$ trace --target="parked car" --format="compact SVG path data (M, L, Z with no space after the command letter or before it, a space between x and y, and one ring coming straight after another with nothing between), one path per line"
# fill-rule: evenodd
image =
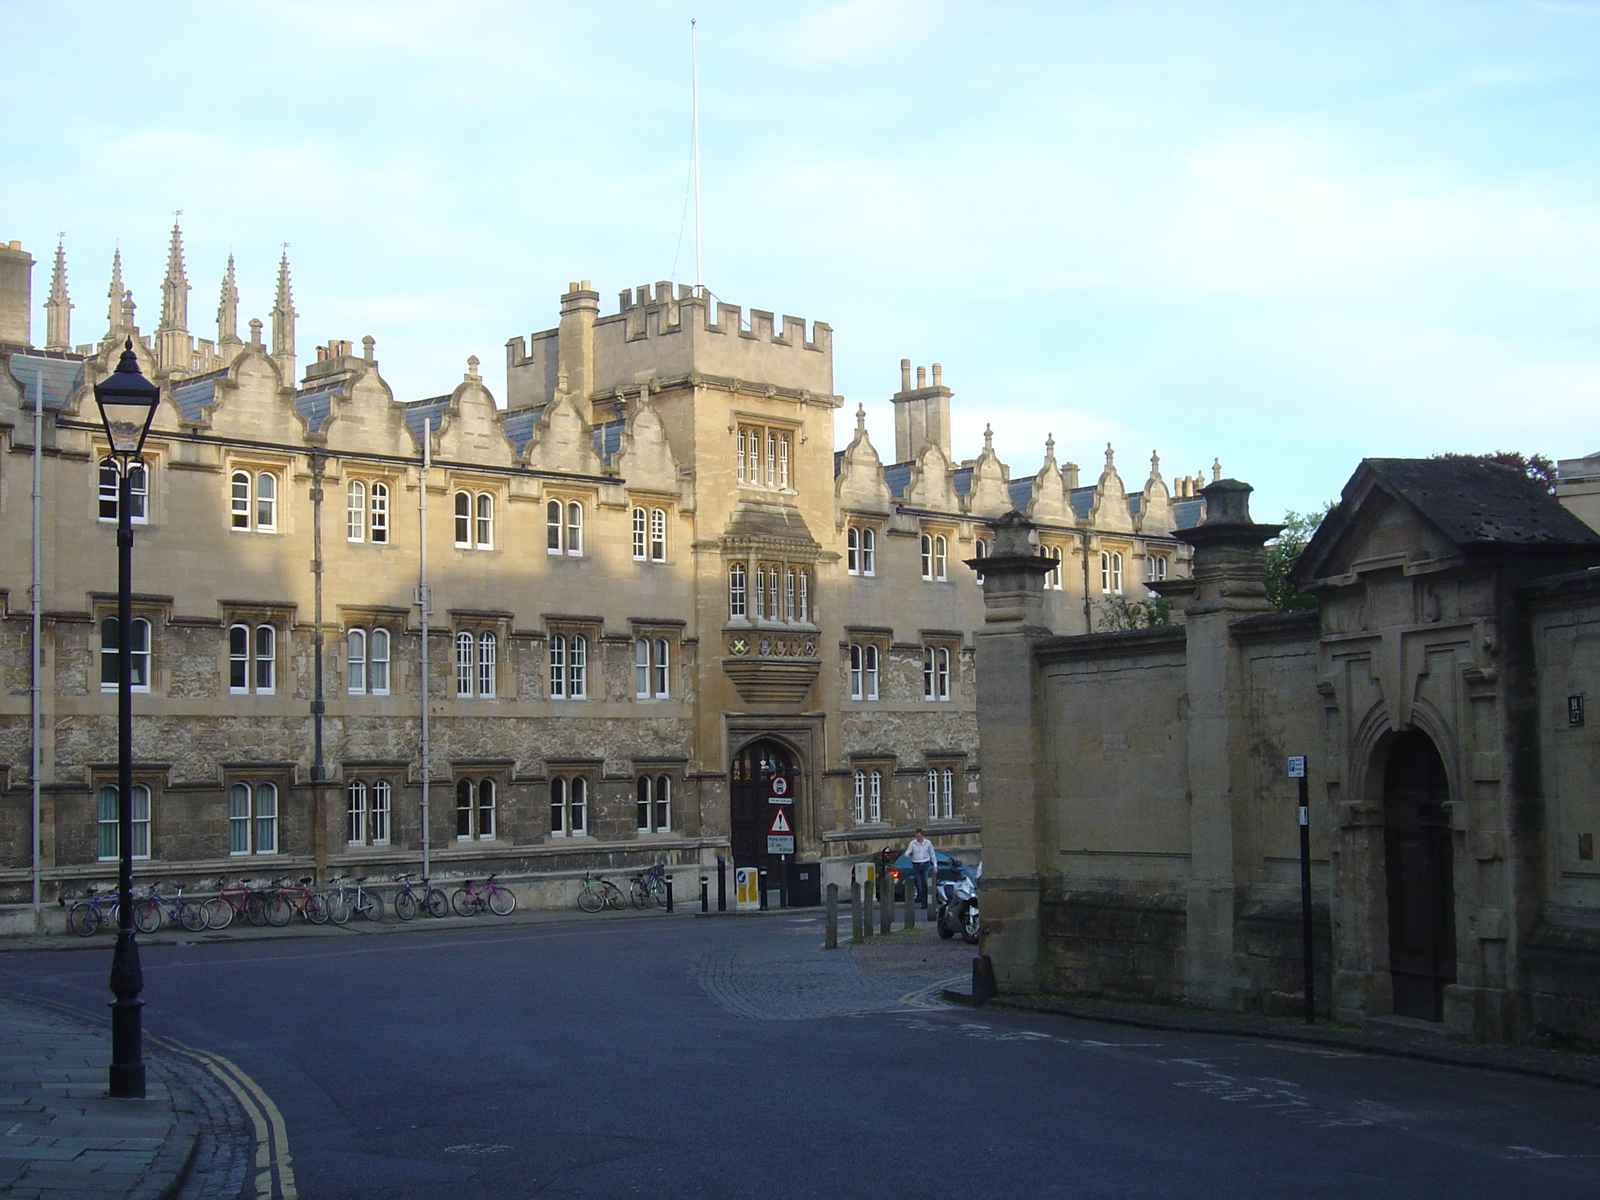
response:
M963 878L976 878L978 868L965 864L945 851L935 848L935 857L937 868L935 879L939 882L952 881ZM898 901L903 901L906 881L915 881L909 854L901 853L898 859L889 866L889 874L894 883L894 898Z

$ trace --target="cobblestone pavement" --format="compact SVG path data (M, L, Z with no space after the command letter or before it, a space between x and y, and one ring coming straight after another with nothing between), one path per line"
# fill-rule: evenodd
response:
M147 1099L113 1100L105 1096L110 1032L37 1006L0 997L0 1192L17 1200L163 1200L229 1200L239 1194L249 1156L249 1139L236 1105L232 1110L204 1069L160 1048L147 1055Z

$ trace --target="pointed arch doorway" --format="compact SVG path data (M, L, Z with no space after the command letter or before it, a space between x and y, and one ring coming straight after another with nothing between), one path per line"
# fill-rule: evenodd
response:
M1389 952L1394 1014L1431 1021L1442 1021L1444 988L1456 978L1453 869L1448 780L1438 749L1426 734L1413 730L1400 733L1391 747L1384 776L1385 867L1389 918Z
M792 827L800 772L793 753L785 746L769 737L749 743L735 754L730 768L730 841L734 864L741 867L769 867L769 879L776 881L776 857L768 854L768 835L775 809L786 806L785 817Z

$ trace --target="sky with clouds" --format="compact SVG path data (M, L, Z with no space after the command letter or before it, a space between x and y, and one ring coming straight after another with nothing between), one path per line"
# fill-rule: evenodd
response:
M1360 457L1512 449L1570 458L1600 449L1600 2L1028 2L650 3L106 3L0 0L0 34L16 48L0 81L7 148L0 166L0 236L33 251L41 303L57 232L65 230L77 342L102 334L110 256L119 245L144 328L154 327L173 210L183 209L192 329L206 336L227 254L237 257L243 316L267 316L280 243L290 243L302 362L316 342L374 334L383 371L401 400L448 392L474 353L498 392L506 339L550 326L568 280L591 278L611 312L619 289L666 278L693 283L692 221L686 216L689 134L688 18L699 19L705 282L721 299L832 323L842 445L858 401L886 455L900 358L941 363L954 397L956 457L975 455L987 421L1014 476L1036 471L1046 435L1093 480L1112 441L1125 482L1137 489L1153 447L1169 477L1222 461L1226 474L1253 482L1258 520L1333 498Z

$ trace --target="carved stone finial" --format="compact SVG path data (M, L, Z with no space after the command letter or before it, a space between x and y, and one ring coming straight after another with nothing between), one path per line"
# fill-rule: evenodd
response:
M1160 464L1159 453L1153 449L1151 457L1151 465L1153 473L1158 473Z
M469 355L467 362L467 372L465 378L469 381L476 381L480 378L479 371L480 359L475 355Z
M557 383L557 391L561 393L565 393L569 391L569 378L566 371L558 372Z
M1052 433L1047 433L1047 439L1045 444L1046 450L1046 457L1053 460L1055 455L1055 440Z
M371 334L363 336L362 341L364 351L363 356L366 361L371 362L375 361L375 338Z
M985 451L992 451L992 441L993 439L992 426L986 422L984 434L984 445Z
M1220 462L1220 458L1214 458L1212 466L1212 482L1221 480L1222 476L1222 468Z
M1105 455L1106 465L1109 470L1114 467L1114 452L1112 444L1109 441L1106 446Z
M249 321L250 337L250 344L257 347L261 347L262 339L263 321L259 318L251 318Z
M858 409L856 415L856 427L858 432L865 432L865 413L864 404L858 404Z

